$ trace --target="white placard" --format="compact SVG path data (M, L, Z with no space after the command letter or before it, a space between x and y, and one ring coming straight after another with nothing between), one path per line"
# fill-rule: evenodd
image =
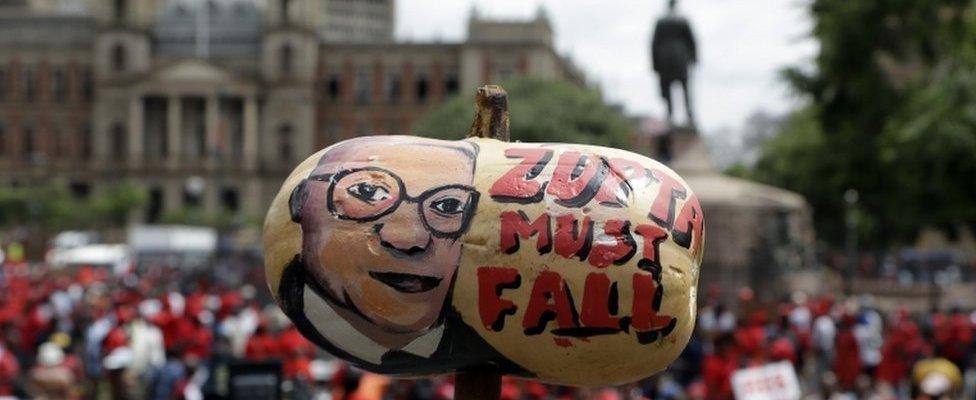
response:
M732 377L732 388L737 399L762 400L797 400L801 398L801 392L795 370L792 364L785 361L737 370Z

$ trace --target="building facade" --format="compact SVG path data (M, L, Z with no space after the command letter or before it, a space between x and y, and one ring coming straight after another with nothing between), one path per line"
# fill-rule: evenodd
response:
M142 186L150 197L148 207L133 220L156 223L164 213L192 207L251 216L261 216L288 172L309 154L342 139L377 133L405 133L425 112L456 93L472 93L477 86L522 74L583 83L582 75L553 49L551 24L543 13L528 21L490 21L470 17L468 39L457 43L397 43L392 40L393 0L270 0L259 3L254 0L0 0L0 185L25 185L51 181L64 182L76 196L86 197L122 180ZM367 4L352 11L338 11L353 3ZM338 20L354 27L337 29ZM358 13L356 18L344 19L347 13Z

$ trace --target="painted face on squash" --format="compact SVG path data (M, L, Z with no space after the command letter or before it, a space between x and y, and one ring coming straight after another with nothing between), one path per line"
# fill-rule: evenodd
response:
M379 343L395 344L391 336L423 332L438 323L456 273L461 253L461 237L473 216L479 195L472 186L476 150L465 143L448 145L416 138L387 139L366 138L347 142L325 153L307 180L301 218L303 242L302 259L306 271L318 285L323 295L341 308L339 313L361 332Z

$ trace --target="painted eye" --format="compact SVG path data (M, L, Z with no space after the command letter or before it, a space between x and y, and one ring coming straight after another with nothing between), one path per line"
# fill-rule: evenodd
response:
M390 193L386 188L365 182L361 182L347 188L346 191L351 195L367 203L374 203L386 200L390 198Z
M438 200L431 203L430 207L437 212L441 214L448 215L458 214L464 211L465 204L459 199L447 197L443 199Z

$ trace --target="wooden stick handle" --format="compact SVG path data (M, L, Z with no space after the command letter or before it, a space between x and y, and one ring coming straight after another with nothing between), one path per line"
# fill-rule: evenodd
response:
M507 93L502 87L495 85L488 85L477 88L476 101L477 112L468 135L470 137L492 138L502 141L510 141L509 115L508 108ZM496 400L500 399L501 375L493 368L487 367L458 373L455 378L455 400Z
M493 138L502 141L510 141L509 115L508 108L507 93L502 87L495 85L488 85L477 88L476 101L477 112L468 135L468 137L472 137Z
M501 381L501 376L493 369L482 369L459 373L455 376L455 400L498 400L500 397Z

